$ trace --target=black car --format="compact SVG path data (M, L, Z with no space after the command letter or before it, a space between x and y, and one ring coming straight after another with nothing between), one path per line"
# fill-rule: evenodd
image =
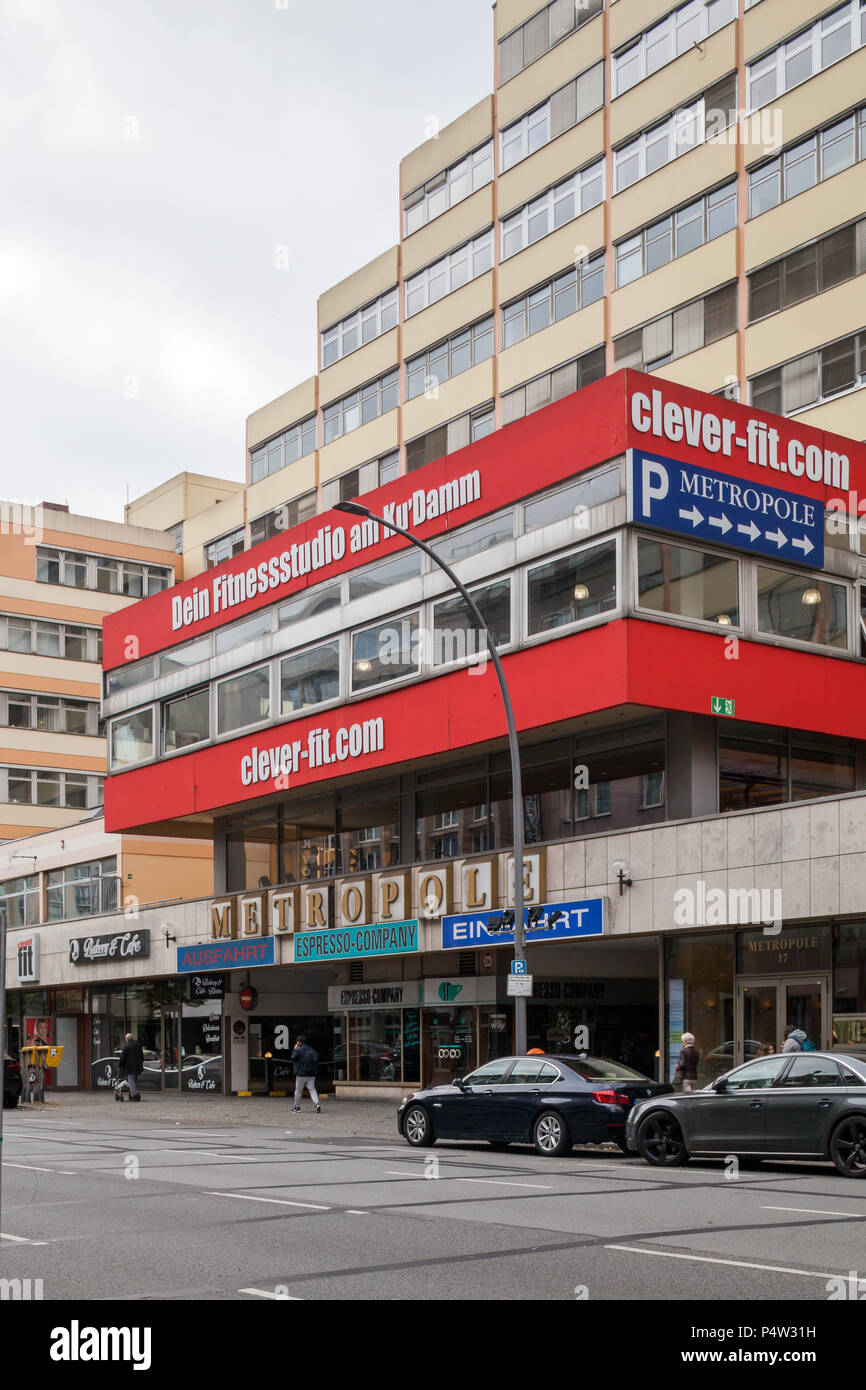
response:
M20 1062L8 1054L4 1054L3 1104L3 1108L14 1108L18 1103L23 1087Z
M614 1141L625 1151L625 1117L637 1100L672 1092L672 1086L653 1081L630 1068L605 1059L572 1055L540 1055L501 1058L448 1085L421 1090L403 1099L397 1113L398 1132L414 1147L427 1147L439 1139L483 1139L500 1151L512 1143L532 1142L540 1155L566 1154L574 1144Z
M679 1167L693 1157L734 1156L752 1163L771 1157L832 1160L839 1172L848 1177L866 1177L866 1059L855 1055L812 1051L773 1055L752 1060L720 1076L704 1089L650 1100L629 1113L625 1136L630 1150L637 1150L646 1161L658 1166Z

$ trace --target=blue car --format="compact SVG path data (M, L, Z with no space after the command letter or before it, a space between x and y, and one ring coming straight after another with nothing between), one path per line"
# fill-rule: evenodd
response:
M553 1156L569 1152L575 1144L614 1141L626 1153L625 1132L626 1117L636 1102L672 1092L672 1085L656 1082L619 1063L600 1058L571 1055L532 1055L501 1058L448 1085L418 1091L402 1099L397 1116L398 1131L412 1147L428 1147L438 1139L485 1140L496 1150L504 1150L512 1143L532 1143L540 1155Z

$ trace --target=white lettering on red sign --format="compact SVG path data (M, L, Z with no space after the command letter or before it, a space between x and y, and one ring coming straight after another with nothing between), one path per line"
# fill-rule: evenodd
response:
M803 476L836 489L848 490L849 485L849 460L847 455L793 438L780 452L780 432L766 422L753 418L747 419L743 435L739 421L712 412L664 400L661 389L634 392L631 399L631 423L637 431L676 443L684 442L690 446L731 458L744 454L750 464L799 477Z
M241 784L246 787L278 780L285 780L301 771L302 763L311 769L364 756L384 749L384 719L380 716L335 729L318 727L308 730L306 741L295 740L265 750L255 746L241 758L240 767Z

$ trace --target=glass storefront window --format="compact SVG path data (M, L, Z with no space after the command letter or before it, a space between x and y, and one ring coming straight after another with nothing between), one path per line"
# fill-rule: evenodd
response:
M811 643L844 649L848 646L847 623L848 587L821 579L816 575L801 575L759 565L757 569L758 627L761 632Z
M475 1007L467 1006L463 1008L424 1009L423 1022L424 1083L426 1087L452 1083L454 1077L468 1075L478 1064L475 1030Z
M279 881L277 852L278 836L276 813L266 811L232 819L226 839L227 882L229 892L267 887Z
M670 1081L682 1046L681 1035L686 1030L694 1034L699 1055L698 1085L705 1085L732 1067L735 1061L734 1046L734 933L671 937L665 938L665 1025L662 1057L661 1080Z
M340 795L338 811L339 823L337 873L367 872L397 864L400 860L399 785L395 779L383 783L364 784Z
M787 801L788 756L785 730L767 729L760 741L734 736L719 738L719 811L751 809ZM760 733L758 726L753 726L756 733Z
M640 607L681 617L730 626L739 626L738 565L737 560L640 537L638 541L638 602Z
M307 795L301 793L287 798L281 805L279 882L287 883L330 876L336 872L336 809L333 794Z
M401 1080L402 1066L402 1011L373 1011L349 1014L349 1080L359 1081L392 1082Z
M220 1093L222 1089L222 1003L218 1000L183 1002L181 1029L181 1089L193 1093Z
M491 836L488 797L487 765L484 760L476 760L432 772L418 774L416 797L416 857L420 863L473 852L473 830L483 825Z
M832 1045L835 1050L863 1052L866 1048L866 922L847 922L837 926L834 952Z

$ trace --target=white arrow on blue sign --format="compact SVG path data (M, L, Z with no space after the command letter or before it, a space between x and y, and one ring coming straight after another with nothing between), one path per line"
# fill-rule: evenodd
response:
M760 476L754 482L638 450L633 450L630 473L630 519L638 524L714 542L737 549L787 558L819 568L824 565L824 509L813 498L767 485Z

